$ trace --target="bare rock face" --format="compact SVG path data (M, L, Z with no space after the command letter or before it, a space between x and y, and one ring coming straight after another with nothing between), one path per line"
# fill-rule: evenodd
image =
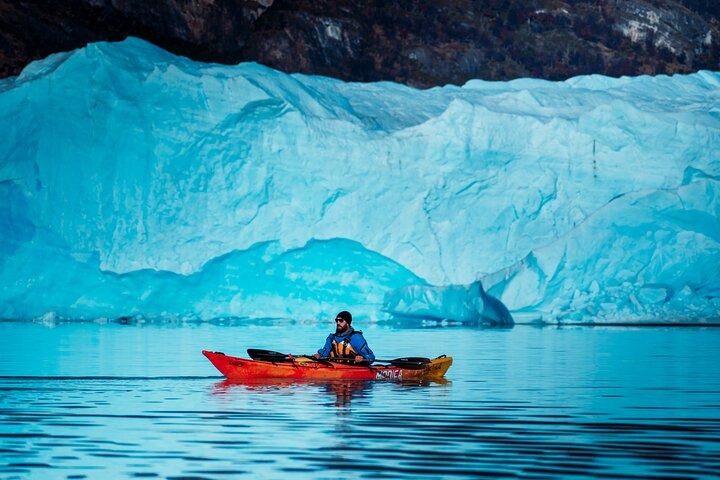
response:
M29 62L54 52L78 48L91 41L118 40L130 35L144 38L166 49L198 60L228 63L256 61L283 71L326 75L347 80L366 81L389 80L425 87L450 83L460 84L472 78L504 80L520 77L561 79L580 74L600 73L613 76L642 74L677 73L720 68L720 3L706 0L615 0L593 1L525 0L291 0L39 0L32 1L0 0L0 76L15 75Z
M188 56L196 60L235 63L245 60L242 51L246 39L260 15L272 4L272 0L40 0L32 1L0 0L0 77L18 74L27 63L56 52L79 48L90 42L122 40L128 36L136 36L150 41L172 52Z

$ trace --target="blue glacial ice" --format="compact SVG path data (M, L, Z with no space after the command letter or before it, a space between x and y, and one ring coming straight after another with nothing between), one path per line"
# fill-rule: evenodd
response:
M466 85L419 90L392 83L348 83L321 77L289 75L252 63L230 66L196 63L133 38L117 43L99 43L30 64L20 75L0 83L0 318L27 318L54 315L72 318L134 316L208 319L228 316L318 318L347 307L360 317L429 317L502 324L521 322L716 322L720 313L720 74L705 71L690 75L628 78L580 77L561 82L524 79L507 82L470 81Z

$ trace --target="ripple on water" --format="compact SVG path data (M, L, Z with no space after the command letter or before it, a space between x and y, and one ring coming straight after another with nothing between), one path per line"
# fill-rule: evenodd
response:
M164 343L173 344L172 358L190 358L185 367L206 364L195 344L185 350L165 331L127 327L149 347L142 364L124 376L0 377L0 476L49 480L73 478L465 478L715 478L720 468L720 379L717 369L698 366L720 364L720 329L697 331L597 329L558 330L517 328L502 332L465 329L426 331L405 330L397 332L408 345L435 346L443 341L452 346L455 362L449 373L450 382L407 384L363 382L272 382L244 384L201 374L172 376ZM83 350L91 336L105 332L72 325L44 334L76 344L65 347L63 361L83 365ZM198 326L191 336L205 347L231 334L250 335L243 330ZM265 329L257 326L253 338L284 338L294 326ZM391 351L397 344L377 334L373 349ZM146 365L160 365L159 376L143 376ZM0 325L0 338L11 338L13 326ZM116 352L124 368L124 349L128 343L121 344Z

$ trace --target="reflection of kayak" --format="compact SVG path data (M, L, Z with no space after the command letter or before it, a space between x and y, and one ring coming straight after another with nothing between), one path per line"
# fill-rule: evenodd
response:
M397 366L373 365L352 365L313 359L309 357L296 357L288 361L278 362L253 360L229 356L219 352L202 352L219 371L229 379L297 378L318 379L403 380L431 379L442 377L446 372L452 363L452 357L443 356L433 359L421 368L402 368Z

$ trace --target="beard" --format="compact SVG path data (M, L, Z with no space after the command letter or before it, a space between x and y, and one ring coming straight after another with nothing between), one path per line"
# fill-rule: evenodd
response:
M336 327L336 335L341 335L349 330L350 326L348 325L347 325L346 326L344 329L339 327Z

